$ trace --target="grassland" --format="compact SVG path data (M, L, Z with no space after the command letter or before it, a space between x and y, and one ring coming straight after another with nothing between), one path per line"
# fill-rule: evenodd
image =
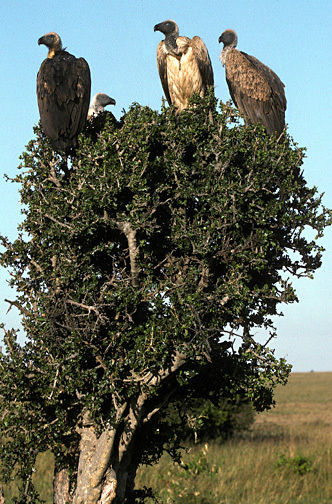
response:
M332 504L332 466L331 462L332 440L332 373L293 373L287 387L280 387L276 393L277 407L269 411L258 415L251 431L242 438L234 439L222 445L211 443L207 445L198 445L183 453L183 461L187 466L187 470L172 463L165 455L157 466L140 469L137 480L138 487L145 486L152 487L158 497L158 504ZM42 455L39 460L36 481L46 502L51 503L52 462L49 455ZM5 487L6 503L11 502L15 485L14 481L10 487ZM149 504L157 501L150 499Z
M141 470L138 479L138 485L151 486L158 491L161 503L212 504L332 504L332 467L331 462L332 440L332 373L293 373L287 386L279 388L276 393L277 406L270 411L259 414L250 432L242 439L236 439L219 446L212 443L208 447L197 446L183 457L185 462L189 464L189 470L186 471L173 465L165 456L157 467Z

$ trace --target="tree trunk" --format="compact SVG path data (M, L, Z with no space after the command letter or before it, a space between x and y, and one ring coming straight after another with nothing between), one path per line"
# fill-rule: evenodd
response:
M70 487L69 477L66 469L61 469L63 470L55 471L53 482L53 504L65 504L70 502L70 495L69 491Z
M101 496L99 502L99 504L108 504L114 501L116 496L117 480L117 478L115 472L112 468L109 468L106 472L104 480L102 486Z
M134 488L135 476L137 467L132 468L135 432L138 426L140 415L135 419L131 407L126 414L131 418L129 422L120 423L117 431L110 427L106 428L98 438L96 434L96 428L88 412L85 414L80 432L81 439L80 444L80 454L78 467L76 491L72 500L73 504L121 504Z
M73 501L74 504L94 504L100 501L102 489L105 485L106 473L109 467L111 451L113 446L115 430L111 428L106 428L99 438L97 438L95 425L88 410L84 416L82 426L80 430L81 437L80 446L80 455L78 469L76 490ZM110 499L104 502L111 502Z
M72 502L76 504L114 504L131 503L128 499L134 490L135 477L140 458L135 456L135 445L139 431L143 424L146 426L150 420L163 404L164 398L155 397L155 402L149 404L149 410L146 409L147 393L143 392L136 397L127 402L117 404L114 397L114 405L116 413L116 420L113 426L107 424L102 433L97 437L98 429L88 410L83 416L81 427L77 430L80 434L79 459L76 489ZM157 385L162 381L173 376L184 364L186 360L182 353L177 352L170 367L155 376L148 372L143 378L132 376L133 380L139 379L147 383L152 387Z

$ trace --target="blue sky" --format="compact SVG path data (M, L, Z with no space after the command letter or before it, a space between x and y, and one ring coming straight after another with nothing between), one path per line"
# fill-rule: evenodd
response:
M287 108L286 117L290 133L299 145L307 147L307 158L304 164L304 173L310 187L314 185L324 194L324 205L332 209L332 184L331 163L332 117L331 113L332 95L332 0L238 0L234 2L219 0L190 0L160 2L156 0L101 0L58 0L55 4L33 0L0 0L2 16L0 39L1 46L0 61L1 66L0 95L2 99L2 119L0 127L0 232L13 240L16 236L16 229L21 217L18 189L17 185L4 182L3 173L13 176L17 173L20 155L33 135L32 126L39 121L35 89L37 72L42 61L46 56L46 47L37 45L38 38L49 31L57 31L69 52L85 57L90 66L92 77L92 95L101 90L116 99L117 105L111 109L118 119L133 101L159 110L163 94L156 66L156 48L162 34L152 31L155 24L169 18L178 22L181 35L193 36L198 35L203 39L209 51L214 70L216 96L224 101L229 99L224 71L219 60L221 48L217 38L227 28L236 29L239 38L238 48L255 56L274 70L286 85ZM330 275L332 260L332 227L320 242L326 248L321 269L317 271L314 279L294 280L300 303L287 306L282 309L284 316L276 321L279 336L271 343L277 357L286 357L296 371L332 371L332 280ZM0 269L0 320L5 322L7 328L18 327L19 317L15 307L7 315L8 304L4 302L5 298L14 299L15 294L6 286L7 272Z

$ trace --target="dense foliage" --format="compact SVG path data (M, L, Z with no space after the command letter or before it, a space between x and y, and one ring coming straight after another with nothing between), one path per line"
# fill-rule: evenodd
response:
M128 500L138 464L156 461L166 448L175 456L180 434L188 420L187 407L191 399L208 398L214 402L249 398L258 411L271 406L275 384L286 381L290 367L253 338L254 328L266 328L268 338L275 333L271 317L277 313L278 304L297 300L291 282L292 276L310 275L320 266L322 249L315 240L307 240L304 231L311 227L320 237L330 218L314 188L308 188L301 169L303 152L285 135L279 139L265 135L262 126L248 127L239 124L234 109L209 98L196 98L196 106L176 117L170 108L159 112L134 104L118 123L109 112L87 126L74 157L66 159L54 153L39 127L23 155L19 173L13 182L19 183L24 217L18 238L12 243L4 237L1 264L9 269L19 297L12 303L20 309L28 342L20 346L13 331L5 331L6 351L1 358L1 431L8 441L0 450L6 476L10 475L14 465L23 479L22 500L35 498L31 478L37 453L50 448L55 455L57 470L69 469L71 497L75 493L77 469L84 439L84 429L93 426L96 439L107 430L114 434L107 464L114 468ZM178 408L181 421L172 423L166 415L168 405ZM119 477L124 470L129 474L127 483L121 483Z

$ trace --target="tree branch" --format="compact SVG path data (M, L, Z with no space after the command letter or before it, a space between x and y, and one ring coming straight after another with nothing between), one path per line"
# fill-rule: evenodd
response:
M138 280L139 270L137 266L136 261L138 250L136 239L136 230L133 230L130 223L127 221L123 222L117 222L118 227L125 235L127 239L128 243L131 268L132 285L137 288L139 284Z
M6 302L10 304L10 306L7 311L7 313L11 310L12 306L14 306L20 310L22 314L28 317L28 316L32 316L31 312L23 307L22 307L18 301L11 301L7 299L5 299L5 303Z
M57 224L62 227L64 227L70 230L70 231L74 231L73 230L72 226L69 225L61 222L56 219L52 216L48 214L44 214L44 218L45 217L49 219Z

